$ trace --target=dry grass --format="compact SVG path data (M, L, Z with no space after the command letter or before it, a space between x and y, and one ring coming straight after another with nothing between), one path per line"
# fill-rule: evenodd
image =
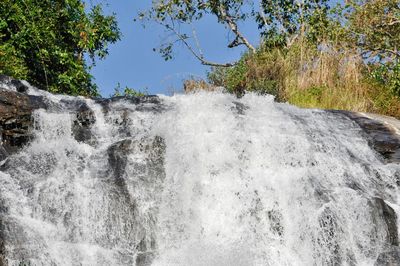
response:
M271 80L276 81L276 90L275 94L279 100L286 101L297 106L309 108L335 109L377 113L400 117L400 99L385 88L376 84L366 77L366 66L363 61L354 51L340 51L325 47L317 51L304 45L299 45L284 53L278 50L274 51L261 51L255 56L247 58L246 84L254 84L256 80L260 81Z
M192 78L187 79L183 81L183 89L185 93L192 93L199 90L214 91L216 88L216 86L214 86L202 79L198 78L190 77Z
M327 46L319 49L308 47L306 43L299 42L288 49L284 51L280 49L264 50L260 49L255 55L245 55L240 63L231 69L214 71L211 80L216 86L225 86L229 92L240 94L242 90L273 94L280 101L284 101L301 107L310 108L333 109L376 113L393 116L400 118L400 99L386 88L374 82L366 76L367 67L361 58L352 50L337 50ZM185 93L200 89L209 90L214 90L215 86L211 85L203 80L195 79L185 80L184 87Z

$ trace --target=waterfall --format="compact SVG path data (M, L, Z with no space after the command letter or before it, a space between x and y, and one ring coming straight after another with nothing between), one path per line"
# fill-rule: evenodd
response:
M0 251L5 265L152 265L156 266L179 265L208 266L293 265L386 265L400 256L398 233L400 163L386 161L372 148L362 128L350 118L339 113L309 109L301 109L287 104L275 102L272 96L261 96L250 93L239 99L221 92L201 92L189 95L163 96L149 96L141 98L86 99L82 97L52 95L30 87L29 94L42 96L48 107L33 110L32 138L25 146L2 161L0 168L0 241Z

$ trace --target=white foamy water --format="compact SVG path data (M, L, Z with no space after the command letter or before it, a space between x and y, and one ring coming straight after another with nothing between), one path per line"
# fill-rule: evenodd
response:
M191 95L161 96L136 102L128 99L102 103L91 100L47 96L48 100L64 107L34 111L34 139L22 150L2 162L0 174L0 218L6 258L9 265L24 263L35 265L130 265L178 266L321 265L374 265L379 255L392 249L395 236L390 233L381 205L389 206L397 213L399 209L397 180L400 176L400 166L396 164L385 164L369 146L362 131L354 122L337 114L316 110L306 110L274 102L272 97L249 94L240 99L221 93L203 92ZM63 100L88 105L96 121L89 127L90 138L78 141L75 136L76 114Z

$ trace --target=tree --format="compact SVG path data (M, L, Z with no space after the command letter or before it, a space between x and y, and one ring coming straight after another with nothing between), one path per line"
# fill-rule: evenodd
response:
M344 16L349 18L349 33L351 36L353 45L355 45L365 57L372 58L385 62L389 60L394 62L399 60L400 56L400 0L353 0L348 3Z
M89 12L85 12L85 6L81 0L1 0L0 5L0 73L13 76L14 78L25 79L29 81L34 85L52 92L76 95L94 95L98 94L96 86L89 71L96 58L103 59L108 53L107 44L116 42L121 37L114 15L108 16L104 15L100 5L93 6ZM91 60L88 63L85 59L86 57Z
M359 51L372 70L371 74L376 80L396 94L400 96L400 0L350 0L343 10L343 17L347 19L348 45Z
M239 28L238 23L251 16L251 8L247 5L245 0L189 0L185 1L175 0L154 0L151 9L138 15L141 19L145 19L156 22L161 25L170 33L173 38L162 44L159 51L166 61L172 58L173 47L175 43L183 43L188 49L203 65L229 67L236 63L218 63L207 60L199 47L195 48L189 40L190 38L188 33L182 32L181 25L186 24L190 24L201 19L205 16L211 15L217 18L217 22L226 26L234 35L234 40L229 43L227 47L232 48L243 45L251 52L255 52L255 48L244 35ZM197 38L194 33L191 37L197 42ZM242 11L247 8L247 12Z
M263 40L264 45L271 46L289 46L301 35L305 35L306 31L315 38L326 25L328 20L328 10L329 12L328 0L261 0L257 1L235 0L189 0L185 1L173 0L154 0L151 9L140 14L140 18L150 20L162 25L173 38L169 38L166 42L161 45L159 51L166 60L172 59L173 44L179 43L183 43L189 50L202 64L217 67L229 67L235 65L239 61L228 63L217 63L207 60L201 51L200 47L195 48L198 44L197 35L183 32L182 25L187 25L211 15L216 18L218 23L224 25L234 36L227 46L232 49L243 44L251 54L257 50L248 40L240 30L238 24L250 19L258 24L258 29ZM190 39L194 40L195 46Z
M260 12L257 12L255 17L261 31L261 34L264 38L264 45L268 47L284 47L291 46L299 37L306 37L314 42L321 41L320 39L325 32L329 21L328 15L329 9L328 0L306 0L302 1L294 0L262 0L260 6Z

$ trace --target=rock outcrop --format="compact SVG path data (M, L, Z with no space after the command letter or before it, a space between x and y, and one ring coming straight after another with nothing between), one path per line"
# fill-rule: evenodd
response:
M56 110L62 108L66 109L65 112L70 112L73 116L72 134L77 141L92 144L96 143L91 133L91 129L96 120L94 113L83 99L78 98L69 100L62 99L59 106L53 102L50 103L44 96L38 95L33 95L29 93L30 85L24 81L16 80L4 75L0 75L0 135L1 139L0 152L0 161L5 159L8 156L16 152L33 138L32 131L34 127L34 123L32 115L35 110L40 109L52 109ZM95 102L101 104L104 112L109 112L109 104L119 101L127 100L136 106L137 111L159 112L163 110L163 106L159 104L160 102L158 96L132 97L127 97L119 96L107 99L99 98L92 98ZM35 89L40 95L40 90ZM124 120L120 123L127 123Z
M27 88L25 84L20 81L14 80L4 76L0 76L0 131L1 136L0 161L10 154L15 152L32 138L31 131L33 126L32 115L33 111L40 108L46 108L47 106L43 97L26 94ZM15 87L16 91L9 90L3 86L8 83Z
M400 248L397 246L393 246L387 251L382 253L378 256L377 260L374 265L377 266L398 266L400 261Z
M386 162L400 162L400 121L394 118L380 115L337 110L331 110L329 111L340 115L345 116L353 121L359 125L363 130L367 139L368 139L370 146L374 149L383 157Z

